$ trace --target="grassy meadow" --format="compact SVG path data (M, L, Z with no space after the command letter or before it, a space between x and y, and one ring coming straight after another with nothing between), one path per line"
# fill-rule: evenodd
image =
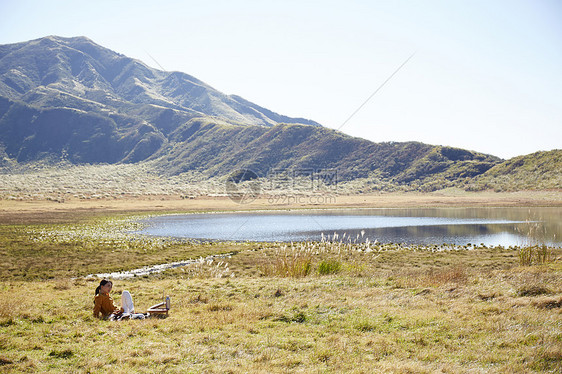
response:
M551 248L500 248L444 246L407 246L337 240L329 242L281 243L201 243L130 237L125 231L135 226L128 213L102 213L85 209L80 213L64 211L56 215L25 214L3 215L0 231L0 372L154 373L281 373L292 372L353 373L562 372L562 250ZM86 275L130 269L222 253L233 253L232 257L171 269L154 275L114 280L113 297L118 305L122 290L130 290L138 312L161 301L163 294L171 296L172 309L168 318L113 322L97 320L92 315L94 290L100 280Z

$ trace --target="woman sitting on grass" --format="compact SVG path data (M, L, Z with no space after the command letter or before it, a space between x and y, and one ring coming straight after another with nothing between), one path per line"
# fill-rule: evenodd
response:
M93 314L95 318L100 318L114 320L118 320L126 318L138 318L142 319L146 316L142 314L134 314L134 308L133 301L129 291L123 291L122 296L122 306L120 309L115 306L112 299L109 295L112 289L113 284L110 280L103 279L95 291L94 305Z

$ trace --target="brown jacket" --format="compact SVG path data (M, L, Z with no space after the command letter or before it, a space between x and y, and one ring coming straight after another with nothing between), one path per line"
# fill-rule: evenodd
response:
M120 310L114 305L113 300L107 293L101 293L96 295L94 299L94 306L93 313L94 317L99 318L100 312L103 318L104 318L115 312Z

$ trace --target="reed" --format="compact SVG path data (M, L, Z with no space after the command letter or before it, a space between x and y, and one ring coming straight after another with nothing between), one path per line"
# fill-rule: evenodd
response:
M520 265L525 266L538 265L542 265L547 263L551 261L552 257L552 250L543 244L543 245L526 246L520 248L518 254Z
M541 265L545 264L551 261L552 257L552 249L547 246L544 242L544 239L546 235L546 230L538 218L532 217L526 220L525 224L517 229L526 239L524 245L520 247L518 253L520 265L524 266Z
M286 277L299 278L307 276L311 270L313 252L311 247L306 245L291 243L288 245L282 245L275 250L273 256L267 256L267 262L262 268L263 273L268 276Z

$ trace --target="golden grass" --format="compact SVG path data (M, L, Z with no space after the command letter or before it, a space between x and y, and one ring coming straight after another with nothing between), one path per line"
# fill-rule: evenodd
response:
M283 244L275 248L274 252L269 256L264 252L267 261L261 268L264 275L269 276L289 277L298 278L307 276L310 272L314 253L313 250L305 245L296 245L293 243L289 243L291 245Z
M546 245L536 245L524 247L519 250L519 256L520 264L523 265L544 264L549 262L552 256L551 251Z
M354 277L345 275L311 276L302 278L240 277L227 279L207 278L179 278L169 275L161 279L141 279L115 282L114 295L117 300L121 291L127 288L134 296L137 309L142 309L158 301L163 292L172 296L172 308L169 318L161 320L111 322L95 320L91 315L93 291L97 281L83 279L65 280L68 287L59 287L63 280L26 282L18 281L4 282L0 294L0 338L2 370L6 372L202 372L357 372L377 372L556 371L562 368L560 352L562 312L559 306L545 307L544 298L518 295L515 288L520 281L531 278L546 285L557 298L562 295L559 267L540 268L540 272L524 268L515 267L509 270L492 270L481 275L476 269L466 270L462 278L437 275L435 283L405 287L411 276L396 269L394 274Z
M298 372L400 373L467 372L562 372L562 251L554 248L546 263L521 266L517 249L429 247L333 242L280 244L272 243L125 243L125 238L99 236L96 227L113 221L107 218L80 216L85 224L0 226L0 371L8 373L39 372L154 373L275 373ZM113 322L96 320L92 317L93 293L98 280L83 276L92 272L105 272L125 267L129 268L228 251L237 253L230 258L173 269L151 276L114 281L113 297L118 302L123 289L132 293L138 312L160 301L163 295L171 295L172 309L169 318ZM274 266L290 262L308 264L305 273Z

